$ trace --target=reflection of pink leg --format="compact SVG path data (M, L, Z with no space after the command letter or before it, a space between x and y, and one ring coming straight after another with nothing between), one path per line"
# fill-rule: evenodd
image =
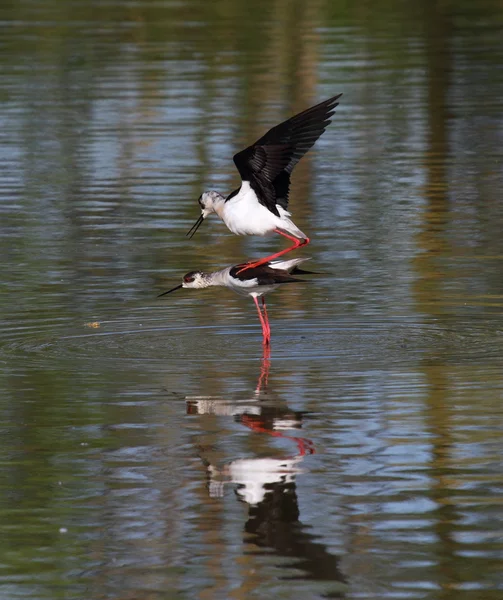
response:
M259 417L245 414L241 416L241 422L253 431L260 433L265 433L271 436L289 440L294 442L297 446L299 450L299 455L302 456L309 454L316 454L315 446L312 440L303 437L291 436L286 435L279 431L272 430L265 427Z
M270 364L270 356L271 354L270 349L270 345L263 345L263 354L262 359L261 370L256 389L256 393L260 393L262 386L266 388L268 384L268 379Z
M267 321L262 314L257 298L253 297L254 302L257 308L258 313L262 328L263 338L263 342L264 346L268 346L270 343L270 329Z
M251 261L245 266L237 272L237 276L248 269L257 267L280 257L286 254L291 251L306 245L309 244L310 240L311 239L307 238L301 240L281 231L277 228L275 232L285 237L294 242L294 245L287 248L279 252L261 259L257 261Z
M315 454L316 452L314 444L311 439L300 437L295 437L293 436L289 439L295 440L299 449L299 453L302 457L307 454Z

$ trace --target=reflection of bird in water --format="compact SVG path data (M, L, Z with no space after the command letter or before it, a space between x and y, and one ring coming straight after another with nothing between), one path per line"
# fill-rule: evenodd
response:
M301 269L297 266L309 258L297 258L289 260L270 262L256 268L251 268L242 273L243 264L237 265L210 273L206 273L199 271L190 272L185 275L181 284L159 295L160 297L182 288L200 289L215 286L223 286L231 289L239 294L252 297L257 309L262 328L263 338L263 344L267 347L270 343L271 332L265 302L264 295L277 289L281 284L301 282L304 280L291 276L299 274L312 274L312 272ZM257 299L261 297L262 311Z
M333 598L344 598L345 579L339 568L339 557L332 555L318 537L309 532L301 521L295 481L273 482L267 485L267 492L261 501L249 506L248 518L244 529L246 533L245 542L272 552L278 556L291 559L286 565L282 563L283 568L295 570L296 574L291 576L295 580L299 595L303 597L301 580L308 580L309 592L312 593L316 589L312 582L318 582L319 586L324 590L324 594L316 597Z
M219 469L209 461L205 461L210 479L210 494L216 496L222 495L224 484L230 482L239 485L238 492L247 502L254 503L260 501L266 491L264 486L275 481L292 481L297 473L301 472L298 465L306 455L315 453L314 443L307 438L287 434L288 431L301 429L304 413L300 411L293 411L283 404L269 401L267 389L270 365L270 354L269 347L265 346L260 373L253 397L245 401L207 396L199 396L187 398L187 414L207 414L223 416L232 416L234 420L246 426L252 431L294 443L296 447L296 453L278 458L274 457L243 459L237 459Z
M275 483L290 483L294 481L297 474L302 472L300 465L306 455L315 453L315 448L312 441L304 437L288 435L284 431L301 428L304 412L295 412L283 407L279 408L272 405L262 405L259 411L255 410L253 414L248 411L245 405L241 411L235 410L233 414L235 420L250 428L254 432L267 434L277 438L293 442L297 447L297 453L278 458L272 457L241 459L234 460L220 468L208 463L209 487L211 497L218 497L223 496L224 486L226 482L238 485L236 492L239 497L249 504L257 504L263 500L268 491L268 485Z
M312 107L274 127L252 145L234 156L234 161L242 179L241 186L226 198L217 192L213 191L204 192L199 199L202 214L187 235L192 237L207 216L215 212L232 232L238 235L257 235L261 236L277 233L292 241L293 245L279 252L259 260L241 266L242 271L262 265L287 253L294 249L309 243L309 239L293 222L288 211L290 176L295 166L321 136L328 125L342 93Z
M187 398L187 413L195 415L215 415L231 417L254 432L293 442L297 449L294 454L281 457L242 458L233 460L220 467L210 457L213 451L200 449L200 456L207 469L209 494L213 498L223 497L225 484L232 484L239 499L248 505L248 517L244 528L246 535L244 543L271 550L278 556L296 559L287 566L297 571L295 578L300 591L303 579L308 580L312 592L313 581L318 581L324 587L325 597L342 598L341 587L344 588L344 579L338 568L339 559L328 552L326 546L310 533L300 521L296 484L296 476L302 473L301 464L306 456L315 452L313 441L306 438L287 434L284 432L301 429L305 413L291 410L276 399L271 400L268 382L270 365L268 349L266 348L253 398L243 402L219 396ZM334 592L334 583L338 590Z

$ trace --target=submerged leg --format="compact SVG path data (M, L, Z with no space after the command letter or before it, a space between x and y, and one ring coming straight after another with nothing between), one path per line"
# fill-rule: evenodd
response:
M267 347L270 343L270 329L268 323L262 314L258 301L257 297L253 297L254 302L257 308L258 313L262 328L263 338L263 344Z
M282 256L293 250L309 244L310 240L309 238L301 239L296 238L278 229L273 230L279 234L285 237L294 242L293 245L279 252L269 256L263 258L256 261L252 261L242 268L237 274L239 274L248 269L257 267L269 262Z
M267 328L267 332L269 340L270 340L271 336L271 331L268 317L266 305L265 298L264 296L261 296L262 309L263 313L264 320Z

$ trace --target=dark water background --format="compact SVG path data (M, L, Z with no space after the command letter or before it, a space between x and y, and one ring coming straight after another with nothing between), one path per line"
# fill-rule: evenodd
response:
M500 1L346 2L322 0L109 1L20 0L0 6L0 586L1 600L118 600L292 598L495 600L503 596L503 204L503 5ZM284 247L282 240L233 237L215 218L206 223L190 243L184 235L198 215L197 198L204 188L230 192L238 182L231 155L263 134L268 127L322 99L344 92L333 124L295 171L291 205L296 222L313 240L303 252L321 274L314 284L280 290L269 298L273 343L270 360L262 358L260 328L252 302L225 290L185 291L158 301L155 296L193 269L215 269Z

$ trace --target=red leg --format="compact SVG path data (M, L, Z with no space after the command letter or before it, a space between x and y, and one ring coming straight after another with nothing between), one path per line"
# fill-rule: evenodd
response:
M261 298L263 315L265 323L266 323L267 330L269 341L271 336L271 331L267 312L265 299L263 295Z
M261 259L257 261L252 261L244 267L238 271L238 275L248 269L257 267L269 262L282 256L293 250L309 244L310 240L311 239L307 238L301 240L279 230L280 229L275 229L274 231L279 234L294 242L294 245L287 248L279 252Z
M267 347L270 343L270 329L268 328L268 324L264 318L261 311L257 298L253 297L254 302L257 308L258 313L260 321L262 326L263 340L263 344Z

